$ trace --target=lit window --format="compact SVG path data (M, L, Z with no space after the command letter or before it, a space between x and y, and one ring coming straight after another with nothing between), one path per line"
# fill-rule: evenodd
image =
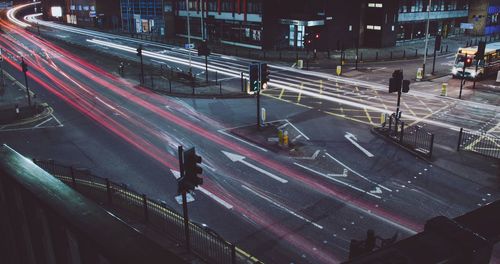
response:
M381 3L368 3L368 7L377 8L382 8L383 6L383 4Z

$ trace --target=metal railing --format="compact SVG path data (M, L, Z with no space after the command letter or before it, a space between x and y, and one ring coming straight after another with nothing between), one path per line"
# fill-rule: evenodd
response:
M184 221L182 215L178 214L175 210L168 208L164 202L148 199L146 195L135 192L129 189L126 185L122 185L112 182L107 179L92 175L89 170L59 165L52 160L35 160L33 161L39 166L54 176L84 195L102 204L103 203L113 208L126 213L128 217L134 217L140 219L158 232L162 232L177 242L182 244L186 242ZM228 242L212 230L203 227L193 222L189 222L190 244L191 252L210 263L261 263L259 260L238 248L233 244Z
M378 132L386 136L395 142L405 147L410 149L420 155L430 159L432 158L433 150L434 138L434 134L427 131L421 126L417 125L409 127L405 127L405 122L397 118L393 115L388 116L386 115L385 121L380 128L375 128Z
M462 128L461 128L459 133L459 137L457 147L457 151L463 150L468 151L475 152L486 156L495 158L500 159L500 138L494 136L490 134L483 132L478 132L468 131Z

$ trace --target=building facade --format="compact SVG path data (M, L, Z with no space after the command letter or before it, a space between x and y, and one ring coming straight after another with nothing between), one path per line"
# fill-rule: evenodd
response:
M161 36L165 36L165 22L164 20L165 4L163 0L121 0L119 9L121 14L121 23L123 31L131 33L141 33L152 34Z
M430 12L427 12L429 0L404 0L399 3L398 21L397 40L408 40L421 38L425 37L427 21L429 17L429 33L432 35L440 34L444 37L459 34L463 32L460 28L461 23L467 22L469 9L469 0L433 0L430 8Z
M500 0L475 0L471 2L471 7L468 18L469 22L473 28L471 31L472 34L477 35L485 35L500 34L500 23L499 19L500 11Z

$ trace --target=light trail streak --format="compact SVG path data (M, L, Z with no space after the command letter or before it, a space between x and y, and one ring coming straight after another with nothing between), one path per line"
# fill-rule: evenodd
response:
M326 186L322 183L316 182L306 175L304 175L283 165L270 160L266 157L252 152L233 142L219 136L209 131L187 121L165 110L126 90L120 88L103 78L92 78L91 80L98 83L116 94L128 99L128 100L149 110L159 116L174 123L190 132L193 132L216 143L225 148L228 148L246 156L282 174L306 184L310 189L330 196L340 200L351 207L364 210L368 210L389 221L396 221L401 222L407 226L415 226L404 220L398 218L388 213L381 209L375 209L372 205L357 198L344 193L332 186ZM93 103L82 100L75 101L71 98L86 98L91 95L84 95L74 92L72 87L67 87L67 84L59 80L53 75L42 67L37 67L38 71L45 74L52 81L73 97L70 98L50 86L30 72L29 77L34 80L47 90L53 93L75 108L123 139L130 144L169 168L174 168L177 160L167 153L166 154L144 139L136 135L117 121L109 117L107 113L95 107ZM59 58L60 61L71 67L86 76L93 74L75 63L66 58ZM253 215L252 220L264 224L269 217L262 217L247 211L247 209L240 207L238 212L245 212L246 215ZM282 227L274 226L273 233L278 234L285 232L291 233ZM11 61L8 62L18 69L19 65ZM249 205L242 202L242 205ZM170 163L165 161L170 159ZM307 250L310 251L311 247Z

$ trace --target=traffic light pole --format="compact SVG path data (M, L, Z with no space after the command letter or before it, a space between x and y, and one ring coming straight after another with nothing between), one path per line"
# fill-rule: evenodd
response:
M142 51L140 55L141 71L141 84L144 84L145 80L144 79L144 71L143 60L143 56Z
M22 58L22 63L23 67L22 67L24 75L26 91L27 94L28 106L31 107L31 99L29 90L27 74L27 66L25 62L24 63L24 58Z
M206 80L207 84L209 81L208 66L208 56L209 55L205 54L205 67L206 65L205 69L206 67L205 74L206 72L205 76L206 74Z
M473 89L475 89L476 81L477 77L478 65L479 61L476 59L475 71L476 75L473 79Z
M183 210L184 224L186 244L186 248L189 253L190 251L190 244L189 223L188 211L187 202L187 190L183 189L182 192L182 202ZM183 159L183 155L184 151L182 146L178 147L179 166L180 178L184 177Z
M431 74L434 75L435 71L436 54L436 48L434 49L433 60L432 70Z
M465 83L465 75L466 63L464 60L464 65L462 70L463 70L462 72L462 76L460 88L459 95L459 99L461 99L462 95L463 86Z

